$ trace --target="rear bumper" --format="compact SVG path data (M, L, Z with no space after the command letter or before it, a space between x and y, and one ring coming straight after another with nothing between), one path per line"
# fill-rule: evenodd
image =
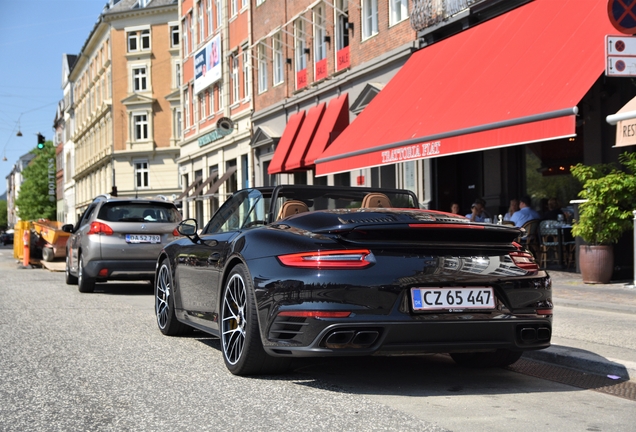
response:
M264 347L270 355L307 357L314 356L337 356L409 354L485 351L504 349L519 351L544 349L550 346L552 326L551 318L512 318L508 320L423 322L377 322L341 323L326 325L309 345L303 346L295 346L285 341L271 341Z
M84 270L85 274L92 278L99 280L145 280L154 279L156 266L156 260L102 260L100 261L92 261L85 264ZM106 276L99 275L100 271L104 270L105 268L108 272Z

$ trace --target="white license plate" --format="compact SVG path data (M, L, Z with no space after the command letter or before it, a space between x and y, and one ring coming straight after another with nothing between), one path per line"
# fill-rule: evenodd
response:
M413 308L414 311L454 310L471 309L494 309L495 305L494 292L492 287L471 287L469 288L412 288L411 293Z
M126 234L126 242L129 243L160 243L161 239L159 235L148 235L130 234Z

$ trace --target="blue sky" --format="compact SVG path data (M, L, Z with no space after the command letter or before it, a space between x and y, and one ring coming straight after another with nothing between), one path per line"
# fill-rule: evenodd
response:
M0 196L6 191L6 178L20 156L28 152L36 146L38 131L49 140L53 139L53 126L57 105L63 95L61 87L62 54L78 54L108 0L0 0L0 153ZM18 126L23 136L17 137Z

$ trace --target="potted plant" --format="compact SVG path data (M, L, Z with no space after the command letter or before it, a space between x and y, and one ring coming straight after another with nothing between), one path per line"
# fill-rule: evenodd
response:
M582 183L582 189L579 193L579 197L585 200L579 207L579 219L573 222L572 235L581 237L587 244L580 247L579 253L579 263L584 283L608 283L612 275L614 263L613 245L618 242L624 232L633 229L633 212L636 208L636 153L626 153L619 155L619 161L626 169L622 170L613 164L600 164L589 166L578 164L571 169L572 176Z

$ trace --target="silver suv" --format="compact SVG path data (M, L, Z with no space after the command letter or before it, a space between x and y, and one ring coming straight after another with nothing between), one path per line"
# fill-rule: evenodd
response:
M146 280L153 281L157 258L163 246L179 235L175 228L182 218L175 204L164 199L143 199L117 198L106 195L100 195L94 200L80 217L76 225L63 225L62 230L71 233L66 249L66 284L78 284L79 292L94 292L95 282L105 282L109 280Z

